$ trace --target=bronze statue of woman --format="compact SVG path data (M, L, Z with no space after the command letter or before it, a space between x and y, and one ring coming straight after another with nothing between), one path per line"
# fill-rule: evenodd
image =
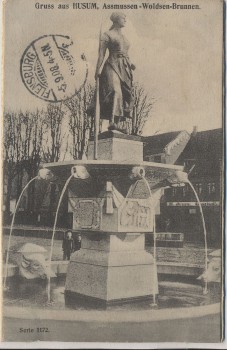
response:
M100 114L100 118L109 120L109 129L118 129L117 123L126 120L126 118L131 118L131 113L133 106L133 99L132 90L133 76L132 71L136 67L129 61L128 52L130 45L128 41L123 35L121 29L126 25L126 17L123 13L115 12L109 17L113 23L110 29L102 35L100 39L99 54L96 70L95 79L99 79L99 92ZM109 55L103 66L104 57L108 48Z

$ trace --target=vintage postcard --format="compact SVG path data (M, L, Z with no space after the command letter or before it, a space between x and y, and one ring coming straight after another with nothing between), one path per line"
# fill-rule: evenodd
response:
M86 341L88 347L96 344L139 343L141 348L148 343L165 343L167 348L174 342L180 343L221 344L224 339L224 239L223 223L224 165L223 153L224 57L224 3L220 0L107 0L84 1L78 0L4 0L3 5L3 85L2 196L2 344L39 341L73 343L76 348Z

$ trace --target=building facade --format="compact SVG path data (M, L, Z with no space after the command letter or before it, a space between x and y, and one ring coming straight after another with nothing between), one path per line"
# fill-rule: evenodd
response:
M213 246L220 246L222 235L222 225L223 169L223 132L221 128L219 129L209 130L198 132L194 131L191 136L185 147L175 162L175 164L184 166L184 169L188 174L189 179L197 193L203 209L207 233L208 243ZM196 197L190 185L187 184L183 187L177 187L166 189L163 197L161 201L161 207L160 216L158 219L160 230L164 230L168 221L168 230L174 232L184 232L185 240L195 242L204 240L204 236L201 215ZM146 151L144 157L147 160L152 158L153 152L147 143L145 149ZM157 135L161 139L165 139L164 134ZM159 150L160 154L163 151Z

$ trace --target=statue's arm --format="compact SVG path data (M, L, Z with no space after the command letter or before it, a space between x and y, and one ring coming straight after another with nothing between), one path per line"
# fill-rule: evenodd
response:
M100 42L99 53L98 60L97 62L95 75L95 79L96 81L99 76L100 76L101 72L102 65L104 60L107 48L107 41L104 37L103 40L102 38Z

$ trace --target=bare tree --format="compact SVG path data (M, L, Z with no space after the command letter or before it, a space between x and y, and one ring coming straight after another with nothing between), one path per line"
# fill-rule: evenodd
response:
M45 122L47 128L42 148L43 158L44 162L58 162L63 155L63 141L66 141L66 145L65 152L67 151L67 144L68 134L67 129L64 133L63 128L63 121L65 114L62 108L62 103L58 104L50 104L47 106L47 110L45 118Z
M34 113L28 112L10 113L6 113L4 117L4 161L5 169L4 178L7 179L7 185L5 203L6 209L6 213L10 214L10 202L12 191L12 187L15 177L17 178L16 188L17 190L16 198L18 199L22 189L24 177L26 172L26 180L28 181L32 178L37 175L41 159L41 151L44 133L46 128L43 122L44 113L38 110ZM33 193L28 197L30 201L28 206L32 210L34 202L34 185L28 191Z
M154 98L150 97L144 89L145 88L138 83L137 82L134 86L133 92L134 96L134 102L132 114L132 119L125 122L123 122L123 127L127 129L128 134L135 135L141 135L143 131L145 125L147 121L151 116L151 111L153 107L154 102Z
M26 116L24 121L25 131L23 134L25 137L23 151L24 151L23 158L23 167L28 175L28 181L37 175L41 161L43 140L46 130L45 117L45 113L42 111L36 110L36 112L30 113ZM33 212L34 204L34 199L35 184L32 184L28 190L29 194L28 195L28 208Z
M21 119L19 115L15 113L6 113L4 116L4 148L3 152L4 162L4 178L5 206L5 210L8 217L10 213L10 202L12 190L12 186L14 178L18 174L20 165L22 158L21 147L22 149L21 130Z
M85 84L82 90L76 96L69 100L64 103L68 108L70 112L69 121L69 131L72 137L72 146L70 150L71 156L72 154L73 159L81 159L87 152L88 145L88 141L91 135L92 131L94 127L94 118L89 116L86 112L91 103L92 99L94 95L94 88L89 84Z

